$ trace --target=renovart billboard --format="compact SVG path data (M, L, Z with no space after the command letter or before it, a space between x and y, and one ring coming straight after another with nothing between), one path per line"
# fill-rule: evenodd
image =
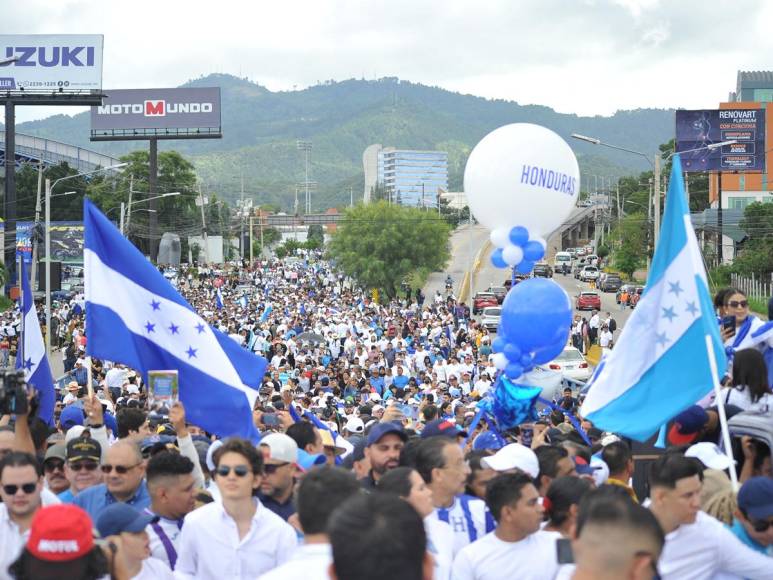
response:
M166 137L173 138L202 136L211 137L221 135L221 107L219 87L204 88L144 89L110 90L102 105L91 107L91 140L109 139L117 137L132 138Z
M765 109L720 109L718 110L676 110L676 151L681 154L683 170L690 172L715 171L744 171L765 172ZM706 147L725 141L736 141L736 143L712 149Z
M102 86L103 35L0 35L0 64L0 85L0 90L19 91L42 91L63 92L100 91Z

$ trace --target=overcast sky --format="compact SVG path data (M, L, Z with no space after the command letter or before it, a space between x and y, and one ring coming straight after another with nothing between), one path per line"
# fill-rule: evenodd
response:
M565 113L610 115L617 110L644 107L713 108L735 88L737 70L763 70L773 68L773 39L769 25L773 18L773 2L762 0L341 0L222 0L206 2L199 0L79 0L0 0L0 34L53 33L104 34L104 88L170 87L213 71L245 76L273 90L299 89L327 79L395 77L466 93L548 106ZM25 107L18 110L17 122L52 114L53 110Z

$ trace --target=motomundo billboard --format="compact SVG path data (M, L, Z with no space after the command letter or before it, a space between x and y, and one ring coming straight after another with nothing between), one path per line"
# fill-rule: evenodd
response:
M91 137L93 141L102 138L138 138L161 137L180 138L202 136L211 137L220 135L221 126L220 87L207 88L135 89L106 91L107 95L102 106L91 107Z
M690 172L713 171L744 171L765 172L765 109L720 109L716 110L676 110L676 151L680 153L684 170ZM737 141L737 143L709 150L706 146L724 141ZM692 149L702 149L694 152L685 152Z
M58 92L87 91L100 91L102 85L103 35L0 35L0 61L14 60L0 66L0 89L14 91L23 90L28 91L49 90Z

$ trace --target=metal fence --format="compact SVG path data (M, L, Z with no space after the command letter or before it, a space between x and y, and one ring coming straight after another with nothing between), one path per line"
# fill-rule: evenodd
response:
M773 294L773 272L765 277L757 277L753 275L750 277L744 277L737 274L731 274L731 285L743 291L748 297L760 300L767 301Z

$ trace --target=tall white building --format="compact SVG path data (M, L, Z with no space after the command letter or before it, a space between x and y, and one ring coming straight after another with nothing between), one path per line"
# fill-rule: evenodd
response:
M383 148L377 152L377 182L386 190L388 198L393 202L415 207L437 207L439 194L448 190L448 152L436 151L400 150L393 148Z

